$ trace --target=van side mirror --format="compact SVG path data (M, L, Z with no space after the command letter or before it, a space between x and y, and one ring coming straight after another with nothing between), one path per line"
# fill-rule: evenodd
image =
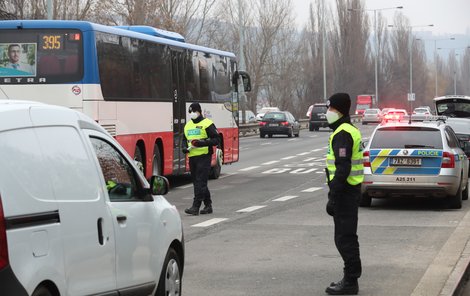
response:
M236 71L233 75L232 80L233 84L237 86L238 86L238 80L241 79L242 79L244 90L246 92L252 91L251 90L251 79L248 73L244 71Z
M151 192L152 195L164 195L168 193L169 191L169 183L168 179L162 176L153 175L150 180Z

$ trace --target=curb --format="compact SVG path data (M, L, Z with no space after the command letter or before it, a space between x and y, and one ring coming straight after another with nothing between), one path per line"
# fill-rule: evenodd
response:
M463 286L465 275L469 265L470 259L470 244L469 240L470 218L470 210L465 215L431 263L411 295L414 296L455 296Z

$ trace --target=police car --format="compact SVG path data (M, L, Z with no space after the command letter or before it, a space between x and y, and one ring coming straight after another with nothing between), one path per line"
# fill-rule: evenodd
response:
M362 185L362 193L360 205L367 207L371 205L372 198L384 198L398 196L433 197L448 199L448 207L456 209L462 207L462 200L468 199L468 169L469 165L467 157L459 145L459 141L452 128L446 124L443 118L434 118L433 120L418 122L403 121L382 123L374 131L369 142L365 145L364 156L364 181Z

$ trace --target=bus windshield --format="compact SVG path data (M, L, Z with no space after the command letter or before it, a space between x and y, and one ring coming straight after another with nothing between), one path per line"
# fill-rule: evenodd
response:
M74 30L52 29L54 30L3 30L0 36L0 84L45 83L62 83L80 81L82 78L83 69L82 64L82 35L79 30Z

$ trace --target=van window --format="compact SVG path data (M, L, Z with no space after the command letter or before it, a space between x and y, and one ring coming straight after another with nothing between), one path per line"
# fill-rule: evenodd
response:
M86 150L83 142L78 130L73 127L67 126L55 126L53 127L39 127L34 129L39 142L39 151L41 151L44 158L44 165L42 168L42 174L48 175L52 183L57 200L71 200L75 201L82 200L95 200L99 198L100 185L99 180L98 173L94 164Z
M110 200L113 201L134 201L138 199L136 195L137 191L137 183L135 179L134 171L132 167L120 153L110 144L104 140L92 137L91 141L100 165L106 185Z

